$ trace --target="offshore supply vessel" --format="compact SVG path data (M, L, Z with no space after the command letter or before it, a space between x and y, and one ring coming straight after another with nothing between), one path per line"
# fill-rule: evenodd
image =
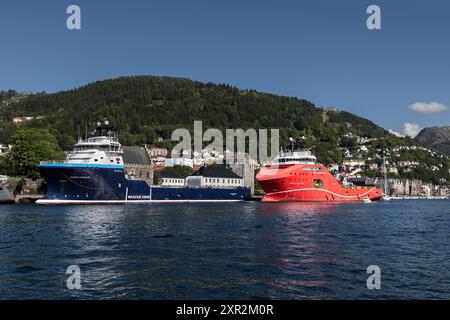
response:
M274 162L261 168L256 178L266 194L261 201L266 202L299 201L341 202L364 202L378 200L382 198L383 194L381 189L374 187L346 187L329 172L326 166L316 163L316 158L310 150L291 150L286 152L281 151L274 160Z
M38 168L47 185L47 191L43 198L38 200L37 204L106 204L139 203L192 202L235 202L249 199L251 195L250 188L239 185L232 187L206 187L201 184L194 186L158 186L150 185L144 180L129 179L126 174L124 161L122 156L123 150L114 131L114 127L107 121L97 123L96 130L83 140L79 140L64 161L41 162Z

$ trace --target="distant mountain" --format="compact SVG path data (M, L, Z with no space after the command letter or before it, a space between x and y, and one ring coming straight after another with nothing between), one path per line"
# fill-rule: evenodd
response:
M424 129L416 136L416 140L427 144L440 151L450 156L450 126L446 126L444 127L433 127Z

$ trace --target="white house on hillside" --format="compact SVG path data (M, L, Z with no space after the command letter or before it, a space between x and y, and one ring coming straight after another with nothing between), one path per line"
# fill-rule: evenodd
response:
M11 150L12 146L10 145L0 144L0 156L4 156L7 152Z
M192 168L194 164L193 160L188 158L169 158L165 160L165 167L184 166L190 167Z

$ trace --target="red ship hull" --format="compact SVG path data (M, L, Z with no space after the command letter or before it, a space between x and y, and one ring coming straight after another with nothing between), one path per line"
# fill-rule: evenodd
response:
M314 202L360 202L365 199L369 199L373 201L381 199L383 194L381 189L375 187L351 188L343 187L341 183L334 177L330 173L325 166L317 164L297 164L293 165L280 165L263 167L257 175L256 179L262 187L266 194L262 201L267 202L297 201Z

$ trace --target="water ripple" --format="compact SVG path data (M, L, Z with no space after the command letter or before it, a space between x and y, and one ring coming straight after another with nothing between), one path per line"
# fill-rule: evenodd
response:
M220 204L97 206L42 207L29 205L0 207L0 299L353 299L444 299L450 292L450 250L448 201L392 201L388 203L360 204L324 204L296 203L274 204L251 203L239 204ZM366 288L367 267L373 264L380 265L382 272L382 290L371 291ZM66 289L66 270L69 265L79 265L82 273L82 290Z

